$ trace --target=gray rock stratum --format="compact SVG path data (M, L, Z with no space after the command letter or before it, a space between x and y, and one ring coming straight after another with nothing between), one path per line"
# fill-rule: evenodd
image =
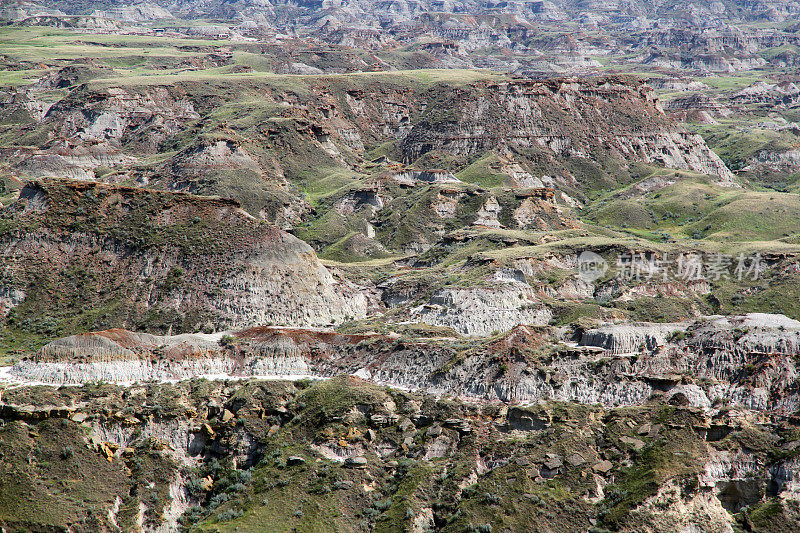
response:
M234 332L221 343L208 336L155 337L114 330L66 338L48 345L35 355L15 365L11 373L19 379L55 383L79 383L95 379L118 381L181 379L206 374L287 376L300 374L325 377L343 373L355 374L376 382L443 395L525 402L548 400L573 401L610 407L641 404L656 394L671 402L704 408L719 407L729 402L751 410L767 410L788 414L800 408L800 392L797 385L797 358L800 353L800 323L780 315L752 314L736 317L703 317L681 324L643 324L603 327L586 331L566 331L562 328L519 326L500 336L464 344L456 339L405 340L401 337L376 334L347 335L317 330L263 327ZM579 343L565 341L570 337L581 339Z
M464 335L475 336L484 336L508 330L519 324L546 325L552 317L552 312L544 306L531 287L523 283L500 283L493 287L448 288L437 291L426 305L412 311L412 317L416 316L423 322L437 326L449 327Z

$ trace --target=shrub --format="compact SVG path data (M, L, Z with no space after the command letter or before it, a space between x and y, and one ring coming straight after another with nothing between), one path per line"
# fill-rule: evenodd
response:
M201 480L196 477L191 477L185 485L185 489L190 496L197 499L204 495L205 491L201 484Z
M227 490L230 492L241 492L245 490L246 490L246 486L242 483L234 483L234 484L230 486Z
M303 378L295 381L295 386L299 389L304 390L310 387L313 383L311 379L307 378Z
M168 272L163 285L163 288L168 291L175 289L182 285L184 281L185 272L182 268L175 266Z
M244 515L243 511L235 509L229 509L217 515L217 519L220 521L227 521L235 519Z
M488 504L500 504L502 500L502 499L499 495L495 494L485 493L483 497L483 501Z
M683 331L680 330L673 332L669 339L673 342L678 342L684 340L686 337L686 333Z
M178 520L181 525L188 526L199 521L203 515L203 511L202 506L196 505L188 509Z
M377 510L382 512L388 510L391 506L391 500L392 499L388 498L384 500L379 500L375 501L373 505Z
M221 493L212 497L209 503L209 508L214 509L223 503L230 500L230 496L226 493Z

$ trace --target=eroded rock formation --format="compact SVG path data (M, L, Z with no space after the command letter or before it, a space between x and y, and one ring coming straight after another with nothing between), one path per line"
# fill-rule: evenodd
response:
M292 325L321 325L366 316L367 298L346 282L336 280L318 261L312 249L302 241L246 214L234 201L81 182L53 181L31 182L22 191L19 199L2 212L1 258L3 306L14 306L19 319L103 310L94 319L134 325L150 322L151 327L193 329L208 323L211 328L269 323Z

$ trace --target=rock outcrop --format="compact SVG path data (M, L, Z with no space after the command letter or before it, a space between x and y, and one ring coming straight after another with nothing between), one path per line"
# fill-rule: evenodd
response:
M677 324L633 324L612 325L586 331L582 333L580 344L584 346L592 346L601 348L614 355L638 353L647 350L652 351L659 347L664 346L674 333L685 329L685 325Z
M602 151L607 159L629 158L712 175L722 182L730 182L734 177L718 156L708 148L700 136L681 131L664 113L648 85L614 79L586 80L556 79L544 81L518 81L493 85L476 85L453 90L428 111L412 129L402 143L403 158L411 162L432 151L444 151L461 155L477 154L494 149L514 151L536 150L555 160L565 157L586 157L589 152L594 153L596 162L603 166L603 157L596 157ZM455 101L465 103L457 112ZM451 110L451 115L443 114L443 110Z
M316 330L267 327L253 328L214 337L200 335L156 337L115 330L67 338L47 345L40 352L16 364L10 373L20 380L54 383L79 383L96 379L115 381L173 380L212 374L243 377L265 375L274 377L304 375L323 377L352 373L379 383L436 394L519 402L568 401L612 407L642 404L657 396L671 403L707 409L730 404L744 409L790 414L800 407L800 390L796 387L797 357L800 352L800 323L779 315L750 314L739 317L708 317L681 324L661 325L610 326L584 332L580 344L563 341L564 330L521 325L497 337L472 341L469 350L457 339L404 340L397 336L377 334L346 335ZM496 317L476 315L473 327L496 328L503 312L495 312ZM455 328L461 322L446 322Z
M562 402L507 406L461 402L380 387L357 378L344 376L315 382L194 380L190 382L120 386L95 382L81 387L20 387L4 390L0 406L0 449L6 474L0 477L0 524L7 529L33 529L38 525L80 531L112 529L172 532L185 525L223 524L233 519L280 523L304 520L294 506L331 505L331 529L345 529L357 522L365 532L376 522L377 513L363 513L374 505L377 486L388 499L400 501L405 485L395 483L409 465L424 472L441 468L448 476L416 475L414 501L423 510L404 513L406 523L434 527L434 517L448 516L457 529L470 529L478 512L479 520L513 531L535 530L545 514L548 530L563 533L599 525L622 531L727 531L764 507L778 529L795 528L798 475L797 444L791 420L734 409L709 414L693 407L656 402L614 411ZM498 514L491 508L515 498L515 511ZM639 485L633 497L625 489L642 476L658 481ZM77 496L92 499L93 511L89 518ZM572 496L552 495L553 483ZM467 520L457 516L460 508L471 509ZM62 490L65 471L69 476L70 491ZM11 507L13 501L31 502Z
M56 176L86 179L103 179L102 169L114 166L127 168L130 176L149 186L208 194L234 195L254 216L263 210L269 220L299 222L279 213L287 204L298 204L291 209L303 213L302 198L291 188L307 178L297 170L310 166L350 169L366 154L365 146L396 142L401 158L424 169L435 168L439 151L460 157L454 172L485 153L501 159L508 184L542 187L543 181L523 168L525 162L558 177L546 184L559 188L584 188L576 162L597 165L611 179L618 179L616 170L634 161L710 174L723 183L732 180L732 174L699 136L681 130L661 109L650 88L637 81L612 77L589 80L562 78L544 81L514 80L497 84L479 81L463 85L436 84L421 87L399 76L396 84L358 83L334 77L293 90L245 79L236 80L241 93L233 94L222 85L210 98L203 83L184 81L169 86L150 83L118 86L99 80L73 87L68 95L48 108L43 120L28 125L42 141L34 150L16 151L10 163L21 173L30 177ZM394 178L402 182L425 184L459 183L453 173L417 169L400 171ZM254 116L255 124L196 122L201 115L213 115L226 104ZM250 93L267 107L254 111L239 100ZM164 154L157 165L143 164L143 156ZM256 196L241 193L242 179L253 186ZM189 144L185 131L206 132ZM258 142L258 135L267 135L269 143Z
M236 327L267 323L291 325L322 325L365 316L367 305L365 296L345 282L336 281L319 262L311 248L298 239L243 212L235 201L80 182L54 180L30 183L21 191L19 199L2 212L0 239L1 274L0 293L6 306L15 305L16 320L49 316L61 320L73 320L77 314L101 311L94 319L111 325L144 324L160 329L175 327L182 329Z
M464 335L485 336L508 330L517 325L546 325L552 316L552 312L542 304L535 292L529 286L519 283L500 283L493 287L449 288L438 291L432 296L429 302L420 309L411 312L413 316L426 323L438 326L449 327Z

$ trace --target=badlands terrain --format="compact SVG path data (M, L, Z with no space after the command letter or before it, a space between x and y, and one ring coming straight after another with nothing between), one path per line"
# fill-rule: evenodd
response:
M0 0L0 531L118 531L705 532L800 532L800 2L779 0L664 1L233 1Z

